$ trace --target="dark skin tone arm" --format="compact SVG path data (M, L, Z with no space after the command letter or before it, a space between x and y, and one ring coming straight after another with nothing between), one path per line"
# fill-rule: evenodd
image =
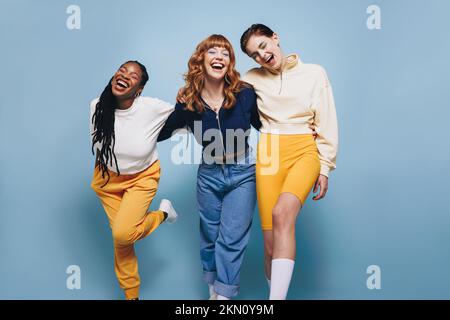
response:
M99 151L97 148L96 153L95 162L95 166L96 168L99 163L98 156L99 158Z

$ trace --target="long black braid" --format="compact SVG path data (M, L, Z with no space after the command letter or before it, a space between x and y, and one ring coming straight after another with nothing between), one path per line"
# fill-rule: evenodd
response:
M116 156L114 151L115 143L115 133L114 129L115 117L115 111L117 108L117 100L112 91L112 82L113 78L112 77L108 84L102 93L91 120L94 125L94 130L92 134L92 152L94 155L94 147L97 142L101 144L101 149L97 149L96 162L100 167L103 179L107 174L107 181L100 187L104 187L110 180L110 176L107 164L113 165L113 159L117 170L117 174L120 175ZM147 71L144 65L143 65L137 61L126 61L121 67L126 64L131 62L137 64L140 68L142 75L140 85L144 87L149 78Z

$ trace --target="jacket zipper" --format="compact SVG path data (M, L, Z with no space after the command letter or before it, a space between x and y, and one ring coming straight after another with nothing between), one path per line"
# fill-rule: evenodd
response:
M277 94L281 95L283 82L283 73L281 70L280 77L280 86L279 93Z
M219 113L220 113L220 109L216 112L206 104L205 105L206 107L216 114L216 118L218 125L221 139L222 147L222 153L225 157L225 149L224 145L223 136L221 129Z

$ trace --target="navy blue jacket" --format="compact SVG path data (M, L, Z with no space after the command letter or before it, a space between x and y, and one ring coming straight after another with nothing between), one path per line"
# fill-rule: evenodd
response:
M169 117L166 122L158 137L158 141L162 141L170 138L173 132L178 129L187 126L194 135L198 143L202 145L204 150L210 143L214 143L215 139L219 138L217 134L210 137L210 139L203 139L205 131L209 129L217 129L217 131L222 133L221 137L222 141L218 141L215 145L219 144L224 147L219 154L212 154L212 156L221 156L223 151L228 155L238 154L244 152L248 153L248 136L250 132L250 125L259 130L261 124L257 108L256 95L253 87L244 87L240 92L236 94L236 103L232 108L228 109L221 108L217 114L202 100L204 104L204 112L200 113L187 110L185 104L177 103L174 110ZM226 129L241 129L247 133L245 137L245 144L237 143L237 139L231 144L232 148L227 148L227 138ZM201 121L202 132L194 132L194 121ZM244 148L246 150L237 150Z

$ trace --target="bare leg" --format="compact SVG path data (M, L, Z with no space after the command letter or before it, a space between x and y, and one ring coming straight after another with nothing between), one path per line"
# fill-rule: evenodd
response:
M264 246L264 256L265 262L264 260L265 274L267 279L270 280L271 278L271 265L273 257L273 231L271 230L264 230L263 232Z
M286 258L294 260L296 251L295 230L296 220L301 208L301 201L294 195L290 193L282 193L279 197L277 202L272 212L273 218L273 259Z
M295 233L295 226L297 217L301 207L301 201L294 195L290 193L282 193L279 197L276 204L273 209L272 213L273 223L273 246L271 272L270 300L282 300L286 299L295 263L296 244Z

